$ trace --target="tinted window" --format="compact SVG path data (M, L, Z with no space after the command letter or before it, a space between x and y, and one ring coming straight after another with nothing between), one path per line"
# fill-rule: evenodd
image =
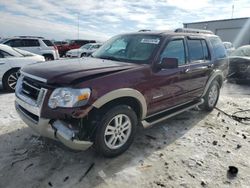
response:
M213 47L214 55L215 53L215 58L223 58L227 56L226 53L225 47L224 46L220 39L217 37L214 37L210 38L210 41Z
M190 61L204 60L204 55L203 53L201 40L188 40L187 43L188 41L188 45L189 57Z
M52 42L49 40L43 40L44 43L48 46L54 46Z
M23 42L25 47L29 47L40 46L39 41L35 39L23 39Z
M76 41L77 46L78 45L82 45L81 46L90 42L86 41Z
M8 45L12 47L23 47L24 45L22 40L20 39L14 39L10 40L4 43L4 44Z
M165 48L161 55L161 61L164 58L177 58L178 60L178 64L181 65L185 64L186 60L185 59L185 51L184 44L183 40L176 40L169 42Z

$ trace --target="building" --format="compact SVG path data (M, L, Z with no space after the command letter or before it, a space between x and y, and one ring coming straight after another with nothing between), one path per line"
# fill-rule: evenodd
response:
M217 20L200 22L186 23L183 24L184 28L190 28L201 29L210 30L220 37L223 41L227 41L233 43L235 47L238 47L244 45L250 44L250 17L245 17L247 18L239 18L231 19Z

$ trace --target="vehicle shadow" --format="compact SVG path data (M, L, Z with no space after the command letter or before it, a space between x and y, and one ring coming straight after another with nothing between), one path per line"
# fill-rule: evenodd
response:
M0 187L25 187L51 187L51 185L57 187L93 187L104 184L110 179L122 173L128 169L134 169L134 174L145 166L144 162L151 158L160 158L160 152L172 152L168 148L170 144L184 138L186 133L206 117L208 113L192 110L181 114L164 122L147 129L139 128L134 142L128 151L121 155L115 158L106 158L96 155L92 147L86 151L73 151L68 149L57 142L40 137L34 133L31 129L27 127L8 133L0 135L0 171L2 172L0 176ZM14 182L12 177L23 177L21 178L15 178ZM83 175L92 167L89 171L87 175Z
M5 91L0 83L0 95L2 94L6 94L11 92L9 92Z

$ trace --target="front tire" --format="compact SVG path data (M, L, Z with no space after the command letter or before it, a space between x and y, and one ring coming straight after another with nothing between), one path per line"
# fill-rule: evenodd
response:
M100 121L97 126L97 131L95 137L94 146L97 152L98 153L106 157L114 157L120 155L128 149L132 143L135 136L138 121L136 114L133 109L129 106L125 105L120 105L113 108L107 109L103 114Z
M18 69L12 69L14 70L9 70L11 71L7 72L3 79L3 86L6 91L10 92L14 92L15 90L16 84L18 79L20 75L20 73Z
M206 93L204 97L204 102L202 106L203 109L207 111L212 111L216 105L218 101L220 92L220 86L217 80L214 80L209 87L209 88Z

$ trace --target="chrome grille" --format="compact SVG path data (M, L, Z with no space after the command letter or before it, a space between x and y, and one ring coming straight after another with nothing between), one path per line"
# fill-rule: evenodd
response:
M36 101L38 98L41 88L41 86L37 83L34 81L30 79L27 79L25 76L23 79L21 92L23 92L21 93Z
M27 111L22 110L22 113L24 113L28 116L32 115L31 114L35 115L39 117L41 112L41 107L42 105L47 92L47 89L43 88L41 82L33 79L22 74L21 75L18 80L15 92L16 94L16 100L17 104L21 106L22 108L26 110ZM30 113L25 113L26 111Z

